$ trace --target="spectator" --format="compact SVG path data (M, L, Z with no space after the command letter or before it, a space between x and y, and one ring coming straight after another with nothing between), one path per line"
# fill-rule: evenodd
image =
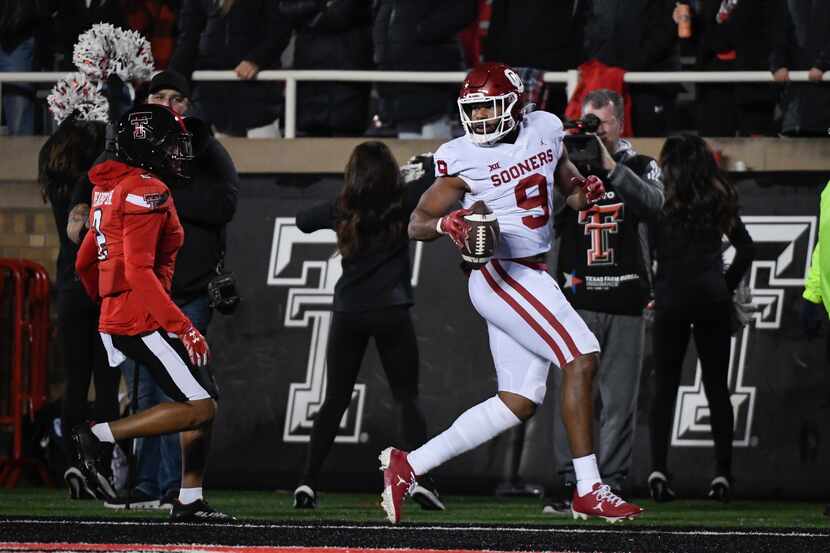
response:
M781 0L778 4L773 49L770 59L770 68L776 81L788 82L790 70L807 70L809 81L822 81L824 72L830 69L830 3L823 0ZM810 83L788 83L781 100L782 115L781 134L804 136L827 136L830 131L830 86Z
M315 419L301 483L294 492L294 507L313 508L317 506L317 484L319 473L332 445L340 422L351 401L353 389L369 339L373 337L399 411L404 441L412 446L426 440L426 422L417 401L418 391L419 352L409 310L414 302L410 279L409 241L406 232L406 224L422 193L432 182L431 171L404 188L396 161L387 146L379 142L364 142L355 148L346 166L344 186L337 199L300 211L297 216L297 228L307 233L326 228L336 230L338 249L342 257L343 273L335 286L332 327L327 347L326 398ZM428 510L445 509L435 490L422 484L412 491L413 498ZM425 165L431 162L431 157L420 161Z
M670 71L678 68L674 47L677 33L672 17L675 0L591 0L587 14L588 20L585 32L587 58L597 60L606 65L630 71ZM674 85L639 84L628 86L632 99L632 122L634 136L665 136L673 108L676 90Z
M59 0L52 21L55 36L58 69L64 71L76 71L73 61L73 51L79 35L91 28L94 23L108 23L124 29L128 28L126 14L120 0Z
M207 133L194 133L194 158L190 165L190 179L176 181L171 190L175 206L185 234L184 242L178 254L172 281L171 297L200 333L206 336L212 315L207 287L223 260L225 247L225 227L235 213L238 188L238 175L230 157L222 145ZM140 438L136 450L136 473L135 486L126 496L107 501L106 506L113 508L152 508L169 509L178 494L181 480L181 451L177 434ZM171 71L161 71L154 76L149 87L148 104L165 105L180 116L188 112L190 89L184 77ZM126 362L121 367L130 390L136 389L132 379L137 373L137 409L144 411L162 402L173 401L156 382L145 365ZM194 121L188 121L190 129L195 129Z
M828 250L830 246L830 199L830 182L824 188L821 194L820 205L820 222L817 242L813 252L803 294L801 317L804 331L808 341L818 337L823 321L826 321L830 310L830 254ZM825 507L824 514L830 517L830 503Z
M355 70L370 69L372 62L369 7L367 3L356 0L334 0L324 3L313 0L281 0L280 13L295 27L294 60L294 69L326 69ZM298 86L298 130L306 134L317 136L361 135L368 124L369 83L319 82L301 82Z
M458 33L476 17L476 0L457 0L450 2L442 0L373 0L373 31L374 59L378 69L386 71L440 71L463 70L463 63ZM396 84L378 84L379 104L379 124L387 127L402 138L422 137L427 138L438 136L449 138L449 113L454 112L452 103L456 90L454 86L443 84Z
M772 2L764 0L703 0L700 12L695 19L695 28L699 29L698 42L697 65L701 71L728 71L763 70L767 68L771 48L774 11ZM697 129L702 136L736 136L773 135L774 91L771 87L761 87L755 84L715 83L702 83L697 86L699 98L697 120Z
M0 5L0 72L31 72L34 67L35 33L39 23L51 13L50 0L4 0ZM2 97L3 115L10 135L31 135L34 131L33 87L29 84L17 83L6 83L4 87Z
M568 299L599 341L602 353L598 371L598 388L602 406L599 431L599 466L602 479L619 495L630 472L641 369L644 327L643 311L651 297L651 273L641 239L646 224L658 215L663 205L664 196L660 170L653 158L638 154L629 142L620 138L623 127L623 98L612 91L599 89L585 96L582 115L593 114L602 122L597 132L602 156L601 176L608 192L604 198L586 210L578 212L567 206L561 198L555 205L561 206L555 220L556 235L561 237L557 267L558 281ZM557 417L555 427L555 443L560 476L567 491L560 500L550 496L546 502L546 512L571 515L570 499L576 480L562 417Z
M233 70L242 81L254 81L261 70L280 68L280 55L290 39L290 26L280 15L277 2L269 0L248 0L244 1L226 0L184 0L179 16L179 34L175 50L169 68L190 78L193 70ZM275 124L281 113L280 88L273 82L254 83L204 82L196 86L192 99L206 119L221 133L244 137L250 130L271 126L272 135L276 135Z
M79 120L71 117L64 121L42 147L39 156L39 180L44 201L49 200L55 220L60 245L54 281L57 294L57 319L65 373L65 386L62 404L61 423L64 449L69 466L64 475L72 499L82 499L94 496L75 462L76 453L69 437L72 428L90 419L100 422L111 421L119 417L117 395L120 375L108 366L105 352L97 331L99 311L97 304L89 299L75 273L75 263L78 247L66 236L71 194L104 147L105 135L105 122ZM93 410L89 413L87 400L91 378L95 385L95 400ZM112 447L105 453L111 457Z
M585 22L584 2L573 0L554 2L543 0L534 0L516 3L506 0L493 0L490 24L484 50L485 61L501 62L514 67L530 67L547 71L565 71L577 67L583 59L582 45ZM565 84L547 83L546 87L548 98L547 105L538 107L554 113L563 113L566 101Z
M151 47L156 69L166 69L172 56L175 45L176 17L179 7L180 0L123 0L130 29L138 31L149 40Z
M654 308L655 317L653 338L656 372L656 391L650 419L652 471L648 480L651 493L655 501L667 501L675 498L670 486L667 459L672 415L689 338L693 334L700 362L715 446L716 470L710 485L709 497L721 501L729 501L732 482L732 449L734 418L728 385L731 338L732 294L747 272L754 257L754 244L739 216L737 191L717 165L713 152L699 136L685 134L667 139L660 153L660 165L665 186L666 202L652 233L657 261ZM722 256L722 238L725 234L736 251L735 258L724 275Z
M465 67L470 68L483 62L484 61L483 52L484 42L488 33L492 12L492 0L477 0L477 17L471 22L459 33L459 37L463 50Z

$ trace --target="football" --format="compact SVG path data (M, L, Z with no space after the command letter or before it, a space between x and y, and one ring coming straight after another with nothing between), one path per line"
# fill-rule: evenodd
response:
M495 215L483 201L477 201L469 208L473 212L463 217L469 226L470 230L461 250L463 260L472 266L472 268L477 269L486 264L492 257L497 247L500 233L498 221Z

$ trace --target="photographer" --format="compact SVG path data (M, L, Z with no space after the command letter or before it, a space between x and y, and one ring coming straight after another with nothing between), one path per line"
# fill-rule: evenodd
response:
M582 109L585 119L576 125L583 135L564 139L571 158L584 174L594 173L604 180L606 191L604 198L586 210L576 212L557 198L556 233L560 239L557 276L566 296L600 342L602 354L598 370L600 394L603 408L600 427L599 466L602 479L618 494L630 470L643 341L643 311L650 297L650 276L641 237L641 225L658 214L664 203L663 187L659 167L653 158L635 153L629 142L620 138L623 127L623 99L615 92L600 88L585 96ZM571 457L562 420L557 416L555 431L556 459L565 460ZM570 514L570 489L562 498L548 497L545 503L545 513ZM560 465L558 471L564 487L574 486L574 467L569 463ZM599 119L595 133L586 133L590 126L592 115ZM595 159L585 160L585 152L595 152ZM581 151L570 154L574 145Z

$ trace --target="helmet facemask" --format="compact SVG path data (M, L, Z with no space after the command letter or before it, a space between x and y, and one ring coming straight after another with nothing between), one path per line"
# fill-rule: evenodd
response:
M188 163L194 158L191 135L189 132L184 131L180 133L168 135L162 146L167 154L170 172L177 177L182 178L190 178Z
M518 95L514 92L497 96L487 96L479 92L465 95L457 100L461 121L467 137L475 144L483 146L490 146L495 144L499 139L512 131L516 127L517 122L512 113L519 99ZM494 116L483 119L472 119L474 107L491 105Z

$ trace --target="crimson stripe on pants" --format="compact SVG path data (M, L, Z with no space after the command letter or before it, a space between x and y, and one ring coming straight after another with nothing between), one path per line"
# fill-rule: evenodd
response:
M565 361L560 349L552 337L543 329L523 307L504 290L500 288L498 284L490 273L487 270L485 265L480 270L485 279L494 291L524 319L550 347L559 362L560 367L565 366Z
M553 327L566 344L571 354L574 358L582 355L569 333L553 314L534 296L516 280L512 278L497 260L493 260L493 266L500 276L537 310L542 317Z

